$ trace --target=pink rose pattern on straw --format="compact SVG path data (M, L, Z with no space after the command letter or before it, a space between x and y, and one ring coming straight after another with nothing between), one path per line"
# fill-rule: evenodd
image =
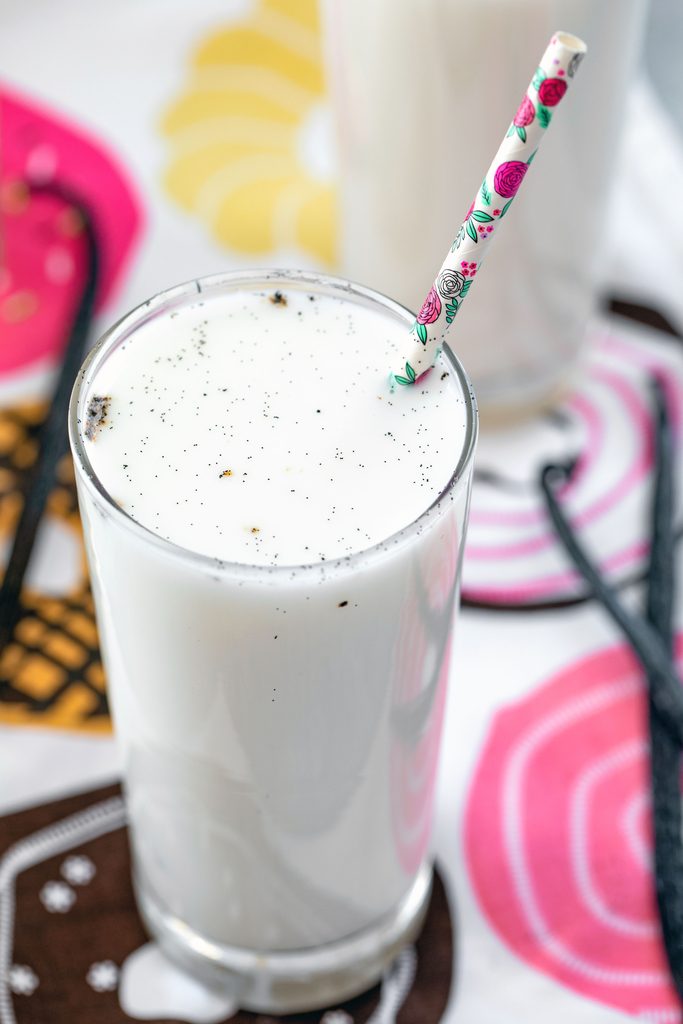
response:
M410 334L414 347L399 374L390 374L390 384L411 385L431 368L449 329L470 289L498 223L506 214L523 182L553 115L553 110L561 101L586 51L585 43L573 37L556 32L545 52L522 101L444 262L418 314Z

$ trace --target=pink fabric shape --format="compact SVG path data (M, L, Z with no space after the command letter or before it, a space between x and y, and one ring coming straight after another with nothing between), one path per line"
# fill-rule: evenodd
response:
M467 803L464 830L466 857L474 890L492 927L518 956L584 996L644 1019L680 1021L679 1007L668 975L656 911L651 864L651 821L649 804L645 692L640 671L629 651L620 647L587 657L563 671L531 695L500 712L494 720L474 775ZM683 637L677 644L678 663L683 663Z
M585 439L583 449L570 483L560 493L574 526L581 531L603 528L600 524L610 520L616 544L608 551L595 547L602 570L621 580L637 573L650 547L641 524L622 514L622 507L647 492L652 470L653 440L647 378L656 373L668 394L672 421L678 437L683 437L683 382L677 365L663 355L669 345L636 346L615 334L602 336L598 345L610 359L604 364L594 364L589 372L593 384L570 397L566 408L580 425ZM553 561L541 558L557 546L539 495L525 495L521 500L474 490L462 596L471 601L498 604L519 604L570 597L584 590L573 567L559 571ZM620 431L620 461L611 483L602 473L606 448L616 429ZM495 565L515 564L515 573L502 580L493 579ZM624 362L623 370L614 359L615 355ZM594 546L589 531L585 541ZM637 376L632 373L635 367L643 371Z
M3 241L0 266L0 376L24 368L42 359L56 356L66 343L69 327L85 281L85 246L64 201L48 195L23 195L16 185L27 180L57 183L84 204L92 215L100 248L101 261L97 308L101 310L112 297L121 280L141 226L141 210L134 189L116 160L99 141L45 108L28 101L4 87L0 87L0 229Z

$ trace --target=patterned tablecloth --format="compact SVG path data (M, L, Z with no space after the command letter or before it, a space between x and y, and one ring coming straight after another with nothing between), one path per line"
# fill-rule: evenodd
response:
M577 460L563 500L606 572L634 603L647 556L647 516L653 464L648 381L654 371L665 381L679 443L683 429L683 341L661 318L658 331L612 316L594 324L580 385L554 413L504 432L484 432L480 451L437 797L435 840L439 874L425 932L374 991L345 1006L296 1019L327 1024L536 1021L615 1023L630 1017L671 1024L683 1019L666 971L653 895L644 682L632 658L568 566L549 529L535 483L537 468L548 456ZM53 372L85 273L79 222L60 202L28 195L16 182L27 172L56 177L88 202L104 248L97 326L167 284L231 265L278 263L335 266L335 203L316 12L313 0L201 0L188 23L181 0L149 0L137 5L134 34L126 4L108 6L105 32L99 5L38 0L30 23L20 3L5 4L0 42L0 234L0 544L9 544ZM13 642L0 656L0 975L0 1022L180 1020L197 1024L254 1020L168 966L143 933L130 897L124 809L115 784L118 773L69 459L64 460L42 525ZM679 293L662 291L674 274L654 233L649 242L650 294L670 319L683 309ZM634 159L620 188L614 238L623 240L628 203L664 201L646 190L646 172ZM620 288L622 301L647 299L648 281L641 265L633 288ZM615 243L612 278L629 267L625 247ZM654 111L652 96L641 88L632 109Z

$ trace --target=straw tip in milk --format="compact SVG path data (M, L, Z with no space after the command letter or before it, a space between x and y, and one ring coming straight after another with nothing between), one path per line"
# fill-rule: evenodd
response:
M556 31L553 36L553 40L557 42L571 52L583 55L587 54L587 44L579 37L571 33L563 31Z

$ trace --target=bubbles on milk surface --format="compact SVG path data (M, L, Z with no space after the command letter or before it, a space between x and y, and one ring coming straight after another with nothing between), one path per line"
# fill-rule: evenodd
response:
M327 561L365 550L407 526L437 498L451 478L465 435L466 411L459 384L443 360L421 385L389 392L388 372L405 343L406 325L385 313L339 298L280 288L206 297L144 323L107 358L89 385L85 401L92 417L81 425L92 466L113 499L136 521L174 543L221 560L275 566Z

